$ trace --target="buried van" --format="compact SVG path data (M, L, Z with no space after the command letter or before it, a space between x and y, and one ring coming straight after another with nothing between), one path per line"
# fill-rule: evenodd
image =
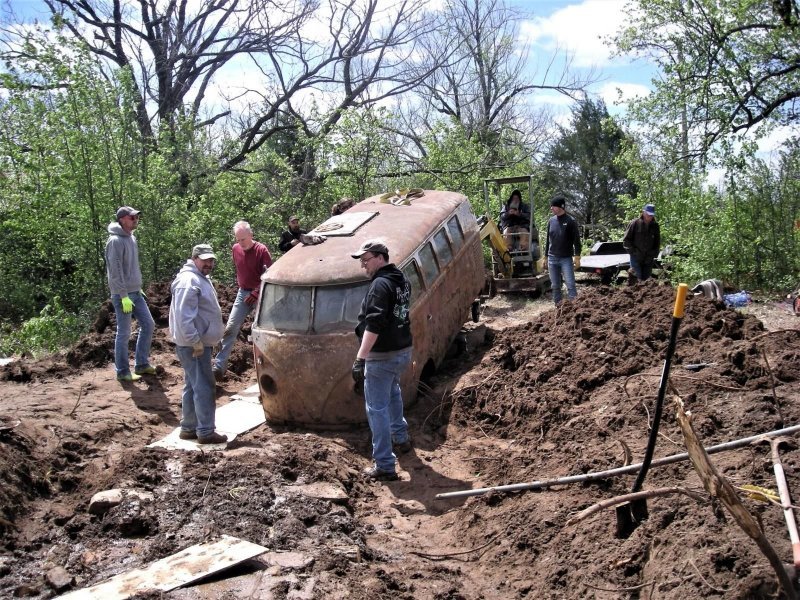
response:
M405 403L415 400L419 381L436 370L467 318L484 284L484 268L478 225L467 198L458 192L419 190L407 197L383 195L370 198L327 220L308 235L326 235L326 242L314 245L297 245L276 261L262 278L260 301L252 329L255 364L261 401L269 423L326 428L341 427L366 422L363 396L356 391L350 371L360 343L354 332L361 304L371 281L352 254L367 240L379 238L389 247L389 260L401 269L412 285L410 316L413 345L412 362L400 381Z

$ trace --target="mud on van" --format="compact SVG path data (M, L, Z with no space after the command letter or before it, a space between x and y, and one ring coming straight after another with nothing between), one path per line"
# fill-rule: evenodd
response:
M263 277L259 304L252 331L255 363L262 405L269 423L324 427L345 426L366 421L363 397L355 392L350 370L359 345L354 332L361 303L370 283L359 262L350 256L364 241L380 237L389 248L389 259L403 271L412 286L411 328L414 341L412 364L401 379L404 402L415 400L420 377L438 368L450 344L470 314L471 306L484 284L484 267L477 223L466 196L446 191L424 191L424 195L411 199L409 205L394 204L378 196L364 200L342 214L332 217L308 234L324 234L328 240L319 245L295 246L272 265Z

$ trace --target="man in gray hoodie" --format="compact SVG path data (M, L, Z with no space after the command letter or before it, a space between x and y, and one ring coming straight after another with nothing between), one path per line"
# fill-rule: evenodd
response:
M112 303L115 311L117 327L114 354L117 379L122 382L138 381L143 374L151 375L156 374L156 368L149 363L149 356L154 328L155 324L142 291L142 277L139 264L137 241L132 233L139 225L140 211L128 206L123 206L117 210L116 221L109 224L107 229L109 236L105 248L105 255L107 274ZM128 346L131 333L131 317L136 317L139 328L136 346L134 372L130 372Z
M183 367L185 381L182 396L182 414L180 439L195 440L201 444L215 444L227 442L227 437L215 432L215 381L212 369L212 347L219 343L224 331L222 315L215 290L209 276L215 265L216 257L210 245L200 244L193 248L191 257L180 270L171 284L172 299L169 314L169 329L176 346L176 353Z

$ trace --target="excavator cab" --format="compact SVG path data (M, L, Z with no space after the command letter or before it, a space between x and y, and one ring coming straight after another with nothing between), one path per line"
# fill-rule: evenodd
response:
M479 220L482 240L488 241L491 248L491 279L489 283L489 296L496 292L530 292L537 295L543 293L550 285L549 275L543 272L543 264L539 240L539 235L534 216L533 189L533 176L484 179L484 197L486 212ZM504 219L502 214L507 200L514 189L519 189L524 204L527 191L527 228L520 226L502 231L498 224ZM496 222L492 217L492 197L498 200L493 204L501 209ZM518 217L515 222L520 225Z

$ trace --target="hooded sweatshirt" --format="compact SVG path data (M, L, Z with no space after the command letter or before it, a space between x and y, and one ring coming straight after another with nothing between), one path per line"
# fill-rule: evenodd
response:
M200 340L204 346L212 346L220 342L224 332L224 326L220 306L211 280L200 272L193 260L189 259L176 276L171 285L172 298L169 314L169 327L174 343L179 346L192 346Z
M127 296L130 292L139 292L142 288L142 277L139 264L138 247L136 240L132 233L126 232L119 223L113 222L108 225L107 230L110 234L105 247L105 254L108 282L111 295Z
M383 354L405 349L413 345L410 327L410 310L411 288L410 284L403 274L395 265L390 263L377 271L373 278L360 310L356 332L357 336L361 339L365 330L377 334L378 337L367 359L381 358Z

